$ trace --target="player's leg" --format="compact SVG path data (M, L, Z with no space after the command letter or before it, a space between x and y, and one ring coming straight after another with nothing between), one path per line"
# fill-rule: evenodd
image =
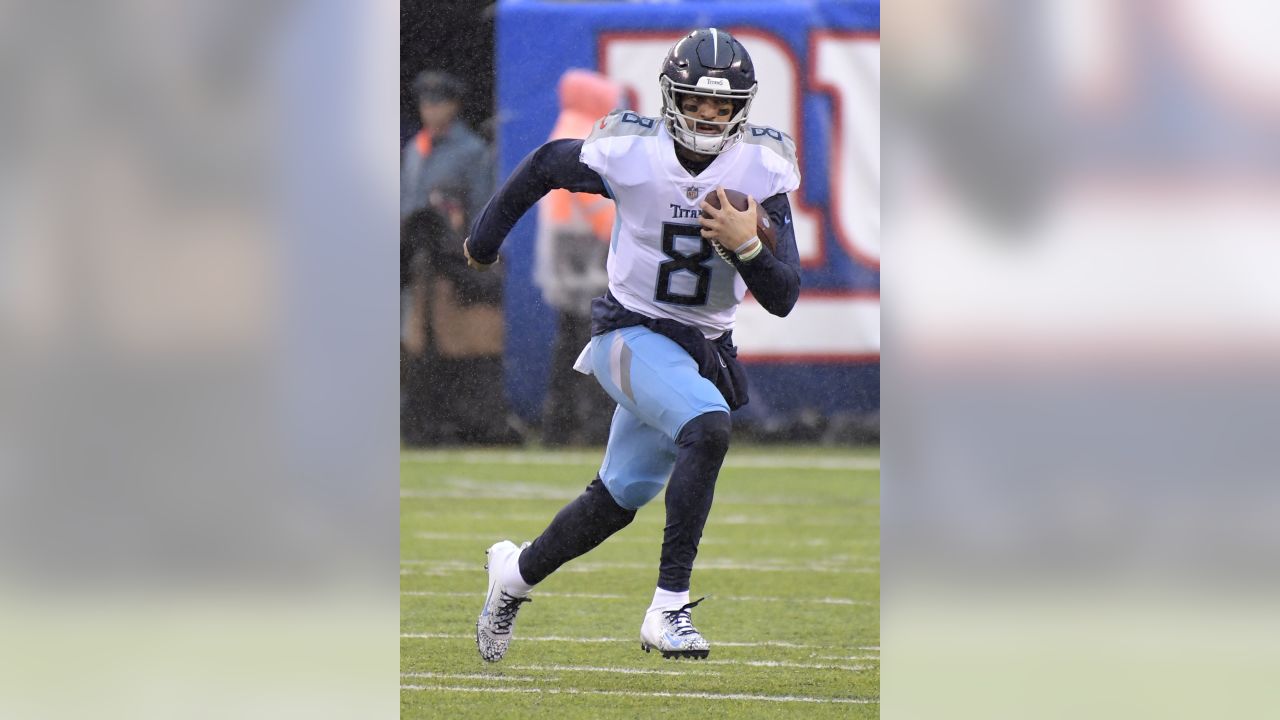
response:
M656 646L667 656L706 657L709 646L691 625L689 591L692 568L713 497L716 480L729 443L730 427L727 403L712 383L698 374L696 364L685 351L668 338L644 328L628 328L596 338L595 342L608 352L593 351L593 369L602 386L628 411L674 440L675 456L666 496L667 519L657 588L641 632L645 648Z
M659 571L658 588L673 594L683 593L686 603L693 565L704 527L712 505L715 483L729 445L731 425L727 409L723 412L708 412L693 418L682 427L676 438L677 455L665 497L667 519Z
M533 541L518 548L507 540L489 549L489 592L477 625L477 646L484 660L497 661L504 655L512 637L515 618L521 604L527 600L531 589L565 563L588 552L632 521L638 508L654 497L663 488L677 453L674 443L658 429L646 425L624 408L617 407L611 429L609 443L600 473L581 494L560 510L545 530Z
M659 649L664 658L680 657L707 658L711 645L692 624L690 612L700 601L690 601L689 589L693 564L712 503L715 484L729 443L730 429L729 414L725 411L700 414L684 425L677 435L677 457L666 492L666 521L657 588L641 627L642 647L647 653L651 647Z
M519 579L529 586L537 584L565 563L586 553L632 521L637 510L660 492L671 470L675 457L675 446L661 431L645 425L625 408L618 407L615 412L605 457L600 472L583 493L563 508L546 528L518 558Z

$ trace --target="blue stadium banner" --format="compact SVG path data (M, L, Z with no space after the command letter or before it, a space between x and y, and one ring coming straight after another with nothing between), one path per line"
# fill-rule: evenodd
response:
M658 72L665 53L676 40L694 27L715 26L732 31L751 53L760 87L749 120L789 133L797 142L803 177L802 187L791 197L803 272L803 296L786 319L771 317L749 298L740 309L735 339L750 369L752 402L744 411L755 419L782 418L801 413L865 413L879 409L880 102L879 3L862 1L641 3L502 0L497 9L498 174L504 179L524 156L547 139L559 111L555 86L567 68L595 69L621 84L630 107L645 116L660 114ZM507 386L515 409L526 418L538 416L546 389L555 318L532 281L536 212L530 211L514 230L502 249L507 261Z

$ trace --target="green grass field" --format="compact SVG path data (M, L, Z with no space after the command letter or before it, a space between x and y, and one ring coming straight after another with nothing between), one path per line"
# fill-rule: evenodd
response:
M644 718L664 716L698 718L870 718L879 716L879 458L877 450L734 447L722 471L693 576L692 597L711 596L693 612L695 624L713 645L709 660L667 660L639 649L639 626L655 586L664 515L660 497L640 511L633 523L594 551L572 562L538 586L520 613L510 651L500 663L483 663L474 646L474 624L486 591L485 548L498 540L528 541L595 476L599 452L499 451L405 451L401 461L401 718Z

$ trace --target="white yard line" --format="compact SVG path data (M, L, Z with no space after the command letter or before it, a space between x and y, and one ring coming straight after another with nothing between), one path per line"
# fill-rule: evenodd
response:
M834 527L847 528L850 523L849 518L829 519L823 519L808 517L800 521L794 519L781 517L767 517L739 514L734 514L722 517L713 517L710 522L717 525L785 525L790 528L811 527ZM861 505L867 503L859 502L845 505L844 510L855 505ZM487 519L492 521L493 515L488 515Z
M655 692L604 690L585 690L574 688L525 688L479 687L429 686L402 684L400 689L410 691L473 692L489 693L500 692L541 694L590 695L662 698L773 702L833 703L848 704L878 704L878 699L759 695L686 692Z
M739 665L755 667L771 667L852 671L859 671L871 669L871 666L859 665L842 665L820 664L798 663L786 661L751 661L733 659L729 660L709 660L701 661L706 664L725 665Z
M814 659L825 660L846 661L880 661L879 655L859 655L847 656L825 655L813 655Z
M552 636L521 636L517 639L522 642L530 641L601 643L624 642L638 642L638 640L632 640L621 638L602 637L592 638ZM400 639L465 639L474 640L476 636L451 633L401 633Z
M489 533L463 533L422 531L411 534L415 539L449 541L462 541L484 543L484 548L502 539L501 534ZM658 548L662 542L661 536L653 537L619 537L615 536L608 539L609 544L643 544ZM720 545L743 544L738 541L732 541L728 539L710 538L704 538L699 543L703 545L710 544ZM548 523L553 516L549 514L543 519ZM489 515L490 519L500 519L496 515ZM821 545L827 545L826 539L822 539ZM769 543L775 546L779 543Z
M435 500L439 499L481 501L538 500L561 502L568 502L580 492L577 488L563 490L526 488L497 491L490 490L473 490L456 488L429 490L401 488L400 499L421 500ZM729 505L751 507L820 507L832 509L838 509L841 505L833 505L830 501L802 499L792 497L772 496L764 496L756 497L728 495L716 498L716 503L722 506ZM849 506L860 504L853 501Z
M627 599L635 599L638 597L614 594L577 593L558 593L537 591L532 596L539 598L564 598L602 600ZM401 595L416 596L453 597L463 597L483 599L484 592L454 592L432 591L401 591Z
M820 562L800 563L777 561L746 562L729 560L710 560L697 563L695 570L700 571L713 571L726 570L733 571L776 572L854 573L859 574L878 573L880 569L871 567L850 567ZM576 572L593 572L601 570L628 569L649 570L653 568L653 563L631 562L584 562L564 566L561 571Z
M775 602L797 604L809 604L855 606L875 606L879 603L871 601L846 598L833 598L829 597L819 598L798 598L755 596L741 596L721 595L715 596L727 601L748 602Z
M519 676L491 674L461 674L426 672L412 672L410 673L401 673L401 678L426 679L451 679L484 680L520 682L534 682L544 681L548 679L529 676Z
M403 517L442 518L452 521L460 519L475 520L491 523L501 520L505 524L524 522L533 523L538 526L538 531L548 523L551 515L544 513L513 513L475 512L416 510L403 513ZM785 525L792 529L816 527L832 527L847 528L850 521L846 518L823 519L808 517L801 521L783 517L767 517L739 514L733 514L722 517L713 517L711 523L719 525ZM644 516L638 516L636 524L662 527L663 521L661 512ZM869 504L865 502L855 502L853 506Z
M699 677L706 676L721 676L719 672L696 671L698 664L706 664L703 660L690 665L696 670L692 672L683 672L671 670L659 670L613 667L601 667L570 665L511 665L507 668L514 670L537 671L573 672L597 672L629 674L677 676L687 676L695 674Z
M433 464L452 463L490 465L600 465L602 452L567 453L561 452L513 452L491 453L436 451L402 451L401 457L404 462ZM752 469L760 468L777 469L850 470L880 470L880 460L876 458L851 457L839 458L810 458L769 455L730 455L724 461L724 467Z
M639 643L638 638L598 637L530 636L517 636L518 641L577 643ZM782 641L744 642L715 641L713 645L728 647L778 647L796 649L807 649L836 650L840 648L824 645L801 644ZM475 640L474 635L451 633L401 633L400 639L430 639Z
M400 498L425 499L508 500L521 499L553 500L559 502L567 501L581 492L581 483L566 484L527 482L515 480L485 480L459 476L450 476L437 479L431 483L432 488L401 488ZM729 492L720 494L716 500L718 504L761 506L765 507L786 506L832 507L831 501L817 498L798 497L793 494L747 495Z
M810 548L838 546L856 546L879 545L879 540L856 542L843 541L835 542L827 538L799 538L781 541L770 538L755 538L735 539L712 537L703 537L700 541L700 545L725 545L742 546L765 545L772 547L798 547ZM500 536L492 533L469 533L422 531L412 533L412 538L424 540L476 542L490 545L499 540ZM608 539L609 544L641 544L657 548L661 545L662 537L621 537L615 536ZM877 558L877 554L858 555L858 557Z
M852 606L875 606L877 602L844 598L801 598L749 596L715 595L716 599L728 602L755 602ZM540 598L554 598L600 600L637 600L638 596L597 593L571 593L544 592L538 591L533 596ZM405 590L399 593L404 596L439 597L460 597L473 598L482 597L483 593L471 592L419 591Z
M845 574L876 574L880 569L873 567L844 567L819 563L791 564L786 566L730 561L709 561L699 564L695 569L701 572L711 571L768 572L803 572ZM401 575L427 574L436 575L464 572L484 572L484 567L461 561L434 561L407 559L401 561L401 565L418 566L413 569L402 569ZM590 573L605 570L650 570L654 567L653 563L628 562L585 562L563 566L558 572L569 573Z

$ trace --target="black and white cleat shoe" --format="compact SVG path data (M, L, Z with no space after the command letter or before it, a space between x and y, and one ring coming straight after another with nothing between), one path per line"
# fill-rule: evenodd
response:
M507 650L514 631L515 619L521 605L532 600L526 596L519 596L509 593L498 580L501 568L528 543L519 548L509 541L502 541L487 549L488 561L486 565L489 577L487 596L476 626L476 644L481 657L488 662L495 662L501 659Z
M677 608L665 609L655 609L647 612L641 628L641 647L646 653L653 649L657 649L665 659L677 658L693 658L704 659L708 657L710 648L709 642L692 626L690 611L702 601L705 597Z

